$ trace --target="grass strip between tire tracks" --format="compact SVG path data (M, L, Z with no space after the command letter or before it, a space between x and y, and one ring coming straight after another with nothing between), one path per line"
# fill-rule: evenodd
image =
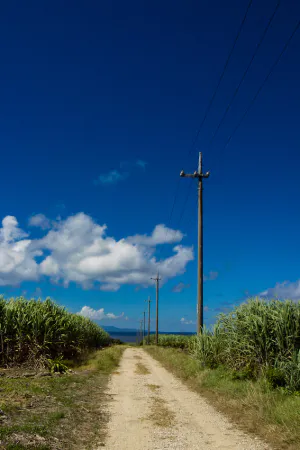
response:
M177 349L148 346L143 348L161 364L188 385L191 389L199 393L220 411L225 414L242 429L260 436L275 449L300 450L300 395L288 395L277 389L273 389L264 381L234 380L231 373L222 368L214 369L204 369L200 367L199 362L192 358L186 353Z

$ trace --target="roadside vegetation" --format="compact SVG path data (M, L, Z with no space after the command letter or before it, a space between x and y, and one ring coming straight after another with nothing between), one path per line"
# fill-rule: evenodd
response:
M110 337L103 329L90 320L76 314L69 313L65 309L49 299L44 301L36 300L27 300L22 297L6 300L0 296L0 366L4 367L20 365L25 363L37 367L50 365L56 368L60 360L76 360L91 351L109 345Z
M108 399L105 391L110 375L117 367L125 346L113 346L93 353L89 359L85 361L84 365L77 367L63 375L58 373L51 376L38 376L32 377L27 373L16 372L14 368L0 372L1 378L0 411L0 449L28 449L49 450L80 449L94 449L104 445L104 441L108 419L107 406Z
M190 385L194 390L199 391L244 428L261 435L277 448L298 449L300 437L300 356L299 349L300 327L300 305L289 301L281 302L276 300L268 302L256 298L234 309L230 314L221 314L213 331L204 330L202 335L188 338L185 346L179 348L177 339L172 343L172 338L168 335L168 342L161 336L160 347L144 347L165 366Z
M162 347L168 347L179 348L184 349L189 347L190 343L191 336L183 335L173 335L169 334L171 335L159 335L158 338L158 345ZM150 335L150 345L154 345L155 343L155 335ZM145 346L148 342L147 336L143 342Z
M106 408L102 407L107 401L104 392L109 376L118 365L123 350L122 346L111 346L112 342L108 334L104 330L89 319L68 312L51 300L27 300L22 297L6 300L0 296L0 449L71 449L94 448L103 443L107 418Z

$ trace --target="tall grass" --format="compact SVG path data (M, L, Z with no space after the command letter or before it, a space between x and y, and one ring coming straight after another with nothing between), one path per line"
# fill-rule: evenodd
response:
M235 372L237 377L242 376L256 378L265 375L274 386L284 386L293 391L300 390L300 354L299 350L300 338L300 305L291 301L280 301L276 300L266 301L256 298L236 308L230 313L220 315L213 331L204 330L202 335L193 338L190 343L193 355L206 367L213 368L220 366L224 366Z
M65 309L49 299L45 301L27 300L22 297L6 300L0 296L0 364L5 365L22 363L29 360L35 361L47 358L55 358L59 356L65 359L72 359L77 357L85 351L108 345L110 341L109 335L91 320L78 315L69 313Z
M191 336L185 335L174 335L162 334L158 336L158 345L164 347L170 347L177 348L186 349L189 347L189 343L191 338ZM155 344L155 335L150 335L150 343L151 345ZM147 336L144 340L144 344L145 344L149 343L148 342Z

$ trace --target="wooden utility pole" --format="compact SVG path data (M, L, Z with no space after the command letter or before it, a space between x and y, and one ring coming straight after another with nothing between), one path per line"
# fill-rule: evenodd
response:
M148 302L148 327L147 342L149 346L150 343L150 302L151 304L150 295L147 300L144 301L147 302Z
M161 278L159 278L159 273L156 274L158 275L154 278L150 278L154 280L155 280L156 284L156 335L155 342L157 346L158 344L158 325L159 321L158 317L159 307L159 280L160 282Z
M145 334L145 323L146 319L145 315L146 313L144 310L143 315L143 342L144 344Z
M198 290L197 313L197 333L200 334L203 328L203 204L202 206L203 189L202 182L203 178L208 178L210 173L208 172L204 174L202 172L202 154L200 151L199 156L198 171L196 171L192 174L186 174L182 170L179 176L184 177L194 178L198 180Z
M141 342L143 338L143 319L141 319L140 322L140 339L141 339L139 343L141 343Z

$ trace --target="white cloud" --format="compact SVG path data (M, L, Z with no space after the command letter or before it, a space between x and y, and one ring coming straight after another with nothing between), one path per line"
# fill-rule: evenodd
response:
M100 290L105 291L115 292L119 290L120 289L120 285L119 285L115 283L106 283L108 284L104 284L100 286Z
M7 216L2 221L2 228L0 228L0 285L16 285L27 280L37 280L39 276L39 267L35 260L36 255L41 257L42 253L40 249L31 249L31 242L29 239L25 239L28 235L18 227L18 223L16 218L12 216Z
M181 242L184 236L180 230L175 230L167 227L163 224L158 224L154 229L150 236L146 235L139 235L131 236L127 238L128 242L135 244L147 246L155 246L159 244L168 244L172 243Z
M49 219L43 214L38 214L31 216L28 221L29 226L33 227L37 227L42 229L45 230L51 228L51 223Z
M16 241L20 239L22 239L28 236L28 234L26 233L18 227L18 223L16 217L12 216L6 216L2 221L2 227L0 230L0 240L4 243L8 243Z
M204 275L204 281L212 281L216 279L218 277L219 273L216 271L210 271L208 275Z
M185 317L182 317L180 320L181 323L185 325L194 325L195 323L194 321L186 319Z
M106 226L99 226L87 215L80 213L60 223L58 229L50 231L39 243L41 247L50 250L51 254L41 264L42 273L53 277L54 281L61 278L67 283L74 281L80 284L87 282L96 282L103 283L101 290L117 290L121 284L144 284L149 285L151 276L158 271L158 261L153 257L152 252L145 251L143 247L132 243L130 238L117 241L105 235ZM193 251L190 247L174 246L175 255L160 262L159 268L161 275L165 280L184 272L187 262L193 259Z
M89 318L93 320L98 320L109 319L113 320L120 319L124 317L124 312L120 315L118 316L112 313L107 313L106 315L103 308L98 309L100 310L96 310L88 306L84 306L78 314L85 317Z
M51 257L53 256L48 256L41 262L40 266L40 270L41 274L50 276L54 276L59 274L59 266L57 262Z
M164 283L171 278L184 273L188 262L193 260L193 248L177 244L173 249L174 255L159 261L154 257L155 245L161 242L161 231L166 229L163 224L156 227L150 236L143 236L142 242L151 242L151 246L132 242L132 237L117 240L106 235L107 225L100 226L84 213L79 213L58 222L52 223L52 228L40 239L26 240L27 234L19 228L16 218L11 216L6 217L2 222L3 226L0 230L0 285L11 284L17 284L25 280L37 280L42 276L50 277L53 282L63 282L66 287L70 282L74 282L88 289L99 283L102 291L117 291L122 284L127 284L147 286L151 284L150 277L154 275L159 271ZM170 230L170 236L169 243L176 242L182 239L182 233L177 230ZM41 257L46 251L46 256L38 264L35 257Z
M295 301L299 301L300 299L300 280L293 282L285 281L281 283L277 283L274 288L270 288L266 290L260 294L260 297L274 298L294 300Z

